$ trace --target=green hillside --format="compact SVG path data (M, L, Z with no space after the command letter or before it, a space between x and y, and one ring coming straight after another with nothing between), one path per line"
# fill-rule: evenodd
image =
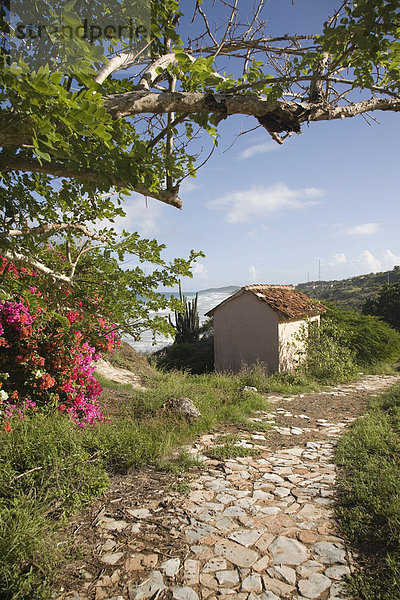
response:
M354 310L360 310L367 298L378 293L382 285L386 283L395 283L400 281L400 266L395 266L393 270L383 272L366 274L342 280L322 281L316 281L298 284L297 289L316 299L336 302Z

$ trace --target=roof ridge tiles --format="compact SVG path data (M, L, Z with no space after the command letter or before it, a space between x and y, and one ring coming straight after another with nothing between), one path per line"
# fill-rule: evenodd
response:
M280 314L285 319L300 319L318 315L326 310L326 307L317 301L309 297L292 285L262 284L253 284L243 287L230 297L226 299L206 314L208 316L212 315L215 310L247 292L257 298L257 300L266 304L273 310Z
M250 284L246 286L241 287L243 288L241 289L261 288L275 288L296 289L294 285L290 284Z

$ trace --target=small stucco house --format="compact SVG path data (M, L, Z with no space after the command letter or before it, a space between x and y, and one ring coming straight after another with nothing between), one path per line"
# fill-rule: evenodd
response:
M214 339L215 369L220 372L237 372L243 367L261 363L271 372L292 370L300 356L301 342L296 339L296 335L305 323L319 323L321 313L326 310L324 306L315 302L303 293L288 285L257 285L245 286L208 312L207 316L214 318Z

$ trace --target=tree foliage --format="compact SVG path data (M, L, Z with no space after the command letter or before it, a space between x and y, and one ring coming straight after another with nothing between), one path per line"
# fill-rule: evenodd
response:
M400 355L400 334L391 326L375 316L365 314L361 314L357 312L332 303L325 303L329 310L323 315L322 319L329 318L346 333L348 345L354 354L358 365L367 367L375 364L384 363L390 363L399 359Z
M390 284L385 284L377 295L371 298L367 299L362 309L364 314L369 315L373 315L380 318L400 332L400 282Z
M196 140L204 132L218 142L218 124L233 114L248 115L279 144L308 122L341 119L378 110L400 111L400 60L399 43L400 10L395 0L359 0L339 2L315 35L286 33L273 37L266 35L263 18L268 16L262 2L252 10L249 3L228 5L225 1L186 3L184 15L177 0L91 2L91 17L105 33L107 22L136 25L135 40L125 34L97 38L54 34L54 26L77 31L87 19L87 3L81 0L65 4L56 0L44 3L12 2L14 16L23 25L24 41L19 38L21 30L5 22L6 14L2 11L2 51L0 55L0 201L1 205L0 250L8 260L32 265L52 281L95 286L97 281L115 281L115 293L109 296L123 314L129 304L122 285L135 297L138 320L147 319L148 309L165 302L153 293L158 284L171 285L177 281L176 275L187 275L194 255L168 266L161 258L161 245L113 227L112 221L123 214L123 199L135 192L180 208L179 187L185 177L194 176L199 160ZM53 264L46 250L49 240L61 247L66 258L62 268ZM26 24L41 23L49 36L28 36ZM135 268L125 274L119 265L132 253L137 259ZM155 262L157 270L146 276L139 264L145 261ZM150 305L146 307L137 299L143 293L150 294ZM211 22L214 8L223 26ZM88 284L88 264L96 266ZM127 311L122 320L127 323L133 315Z

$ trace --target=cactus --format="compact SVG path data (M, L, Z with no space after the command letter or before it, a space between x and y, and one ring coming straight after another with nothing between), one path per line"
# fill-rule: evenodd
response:
M180 301L185 304L185 309L183 313L175 311L175 325L172 321L170 317L169 318L170 323L176 331L175 344L191 343L199 340L199 317L197 308L198 298L198 293L196 293L195 299L191 301L186 299L182 294L181 286L179 283L179 291Z

